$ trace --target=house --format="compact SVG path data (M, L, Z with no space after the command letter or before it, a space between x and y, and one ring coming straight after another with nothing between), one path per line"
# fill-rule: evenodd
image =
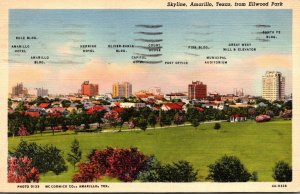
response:
M123 112L124 110L124 108L116 107L114 107L111 111L119 113L119 114Z
M183 105L182 103L178 104L180 103L164 103L161 108L161 110L165 111L172 110L182 110L183 106Z
M68 110L67 112L66 108L60 107L56 107L52 108L46 109L46 113L50 116L59 116L68 114Z
M89 114L93 114L99 111L108 110L104 107L99 105L96 105L88 109L86 113Z
M41 112L36 109L30 109L26 111L25 114L26 115L33 117L38 117L42 114L39 113Z
M230 122L237 122L246 121L247 119L248 118L240 114L234 114L230 116Z
M146 106L146 104L144 103L136 103L126 102L122 102L121 104L120 102L120 107L123 108L133 108L131 107L136 108L141 108Z
M42 103L37 107L44 108L45 109L50 107L51 104L49 103Z

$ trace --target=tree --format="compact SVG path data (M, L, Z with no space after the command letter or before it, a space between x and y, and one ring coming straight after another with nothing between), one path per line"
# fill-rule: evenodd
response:
M171 164L161 165L161 163L153 156L151 156L148 160L145 167L143 171L140 172L137 178L139 180L143 182L193 182L197 180L198 171L195 171L190 163L186 161L181 161L175 162Z
M15 152L9 152L11 156L19 158L27 156L27 157L31 158L32 162L32 165L37 168L40 173L45 173L49 171L53 171L56 175L68 169L63 158L63 152L55 147L55 146L50 145L40 146L35 143L36 142L30 143L28 143L23 140L21 140L21 141L17 147L14 151Z
M125 149L111 148L107 148L103 150L95 150L90 154L88 162L79 164L79 172L73 176L73 182L91 182L100 179L104 176L109 176L115 178L117 178L122 181L126 182L130 182L135 180L139 172L145 167L148 157L146 156L135 148Z
M159 178L160 182L193 182L197 180L197 176L198 172L193 169L193 167L189 162L185 161L177 161L179 162L175 162L172 164L168 164L166 165L161 167L159 171Z
M37 130L40 130L40 133L42 137L43 132L45 129L47 125L47 119L43 116L41 117L37 120L36 126Z
M139 174L137 176L137 180L139 180L143 182L159 182L160 180L159 171L161 168L161 164L157 159L155 156L150 156L147 161L145 166L143 170L139 172Z
M196 128L200 125L199 120L196 118L192 120L192 126Z
M19 122L18 121L13 119L9 119L8 122L8 129L10 134L14 137L18 131L18 130L20 126Z
M22 126L20 127L19 128L18 135L21 136L28 136L29 134L26 128L27 127Z
M276 181L281 182L291 182L292 180L292 169L286 162L282 161L278 161L273 169L273 177Z
M18 158L16 157L11 157L8 161L8 182L11 183L22 183L39 182L39 172L32 164L32 160L26 156Z
M154 113L155 112L151 112L148 118L148 123L149 123L151 127L155 128L156 122L157 124L157 119Z
M105 122L107 122L110 126L111 127L116 128L122 120L121 119L118 113L114 111L110 111L110 112L105 113L104 118Z
M177 126L183 123L184 123L184 118L182 114L181 116L178 112L174 115L173 120L173 121Z
M75 171L76 162L77 163L81 160L82 152L80 149L79 143L77 139L73 139L75 140L71 143L71 149L70 153L68 153L67 161L69 161L73 166Z
M224 155L221 159L217 160L214 164L211 164L207 167L209 167L209 174L207 178L208 180L212 180L215 182L246 182L250 180L251 176L251 175L244 166L238 158L234 156L230 156Z
M138 127L145 132L147 128L148 123L146 119L142 118L140 119L139 119L138 123Z

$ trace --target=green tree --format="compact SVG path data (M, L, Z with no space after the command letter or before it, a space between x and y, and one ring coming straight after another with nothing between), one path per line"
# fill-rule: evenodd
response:
M54 146L50 145L41 146L36 144L35 142L29 143L26 142L22 140L21 141L17 147L14 151L10 151L10 155L18 158L27 156L32 159L32 164L37 168L40 173L45 173L49 171L51 171L55 173L55 174L59 174L62 172L67 170L67 167L63 158L63 152Z
M14 137L17 133L19 129L20 125L20 124L17 120L13 119L9 120L8 121L8 128L9 134L10 134Z
M292 169L289 165L289 164L283 161L278 161L273 169L273 177L276 181L281 182L291 182L292 180Z
M71 149L70 153L68 153L67 161L71 163L73 166L75 171L75 167L77 163L81 160L82 154L82 150L81 152L79 142L77 139L73 139L75 140L71 143Z
M172 164L168 164L164 166L162 166L159 170L159 178L160 182L195 182L197 179L198 171L195 171L193 167L189 162L185 161L179 161L177 162Z
M138 126L141 130L146 131L148 123L146 119L142 118L140 120L139 118L138 125Z
M246 182L250 180L251 179L251 175L244 166L238 158L234 156L230 156L224 155L221 159L217 160L214 164L211 164L207 167L209 167L209 174L207 178L208 180L212 180L215 182Z
M151 127L155 128L156 122L157 124L157 119L154 112L151 112L148 118L148 123L149 123Z
M194 119L193 119L191 124L192 124L193 127L197 128L200 124L199 120L196 118Z
M154 156L151 156L148 160L145 169L138 174L137 179L143 182L193 182L197 180L198 171L194 170L193 166L188 162L186 161L181 161L175 162L171 164L162 165Z
M143 182L159 182L160 180L159 171L161 167L161 163L159 162L155 156L150 156L146 164L145 169L138 174L137 179Z

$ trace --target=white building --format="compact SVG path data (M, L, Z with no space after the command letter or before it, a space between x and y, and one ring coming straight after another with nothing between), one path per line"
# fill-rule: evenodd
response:
M284 100L285 92L285 77L282 76L281 72L271 71L267 71L265 75L263 77L263 92L262 97L270 101L279 100Z
M44 96L48 96L48 89L40 88L33 88L35 89L30 89L28 90L28 94L34 96L39 96L43 97Z
M120 107L123 108L131 108L132 107L137 108L141 108L146 106L146 104L144 103L135 103L125 102L123 103L124 102L120 103Z

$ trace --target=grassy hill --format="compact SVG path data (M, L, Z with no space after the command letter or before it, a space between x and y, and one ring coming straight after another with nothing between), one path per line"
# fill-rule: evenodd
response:
M38 134L22 138L29 142L36 142L39 144L52 144L64 151L65 158L70 149L71 142L76 138L80 143L83 154L82 161L85 161L87 156L92 149L102 149L108 146L121 148L136 147L147 155L153 154L163 163L167 163L180 160L186 160L193 164L194 168L199 170L198 175L199 181L204 181L208 173L208 165L212 163L225 154L239 157L248 170L257 172L259 181L274 181L272 177L272 169L276 161L283 160L291 164L292 130L292 121L277 120L265 123L258 123L251 121L236 123L223 122L220 130L213 130L213 124L202 124L196 129L191 126L183 126L171 128L155 129L147 130L146 132L140 131L108 133L85 133L75 134L71 132L51 134L46 134L42 136ZM41 176L41 182L71 182L71 178L75 172L70 164L68 171L57 176L51 173L48 173ZM14 138L9 138L9 150L13 150L21 140L19 136ZM115 179L108 179L104 181L115 181Z

